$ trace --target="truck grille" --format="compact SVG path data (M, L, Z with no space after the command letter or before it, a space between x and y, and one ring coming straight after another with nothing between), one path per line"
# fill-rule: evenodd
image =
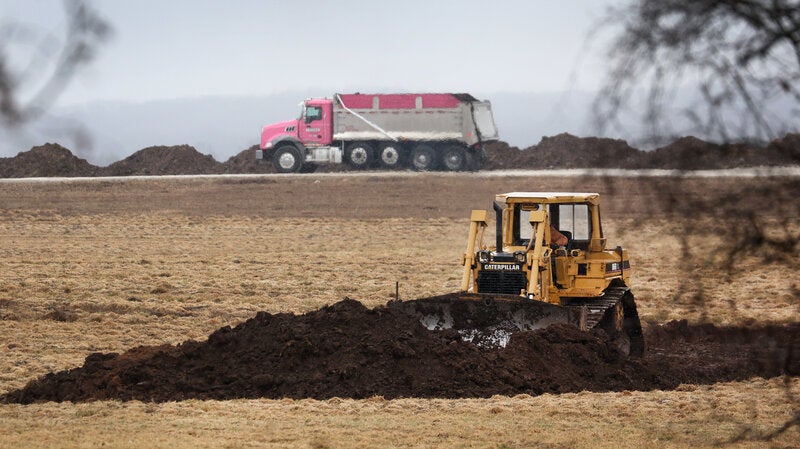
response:
M491 271L483 270L478 273L477 281L479 293L520 294L521 290L526 289L527 285L527 279L524 271L517 271L505 270Z

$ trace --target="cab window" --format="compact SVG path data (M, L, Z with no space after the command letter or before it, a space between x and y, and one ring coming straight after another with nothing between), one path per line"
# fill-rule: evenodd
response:
M529 243L533 233L533 228L530 222L530 216L531 210L536 210L544 205L528 205L523 209L520 205L516 205L514 209L514 215L515 225L513 230L514 234L514 245L523 246L527 246Z
M530 241L532 234L532 227L530 223L530 211L517 208L517 224L516 228L518 231L518 237L514 240L518 240L520 244L526 244Z
M322 108L318 106L307 106L305 116L305 122L308 123L322 118Z
M557 215L553 214L553 223L559 231L565 231L569 232L574 240L582 240L586 241L590 239L591 231L591 223L588 206L587 204L559 204L557 208L558 210Z

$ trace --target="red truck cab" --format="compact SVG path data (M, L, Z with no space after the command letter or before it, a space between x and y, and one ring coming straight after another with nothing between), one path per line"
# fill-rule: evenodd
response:
M333 102L329 99L311 99L304 102L300 117L298 119L267 125L262 128L260 148L265 149L273 148L279 142L287 140L291 141L298 140L306 146L330 145L332 138L332 128Z

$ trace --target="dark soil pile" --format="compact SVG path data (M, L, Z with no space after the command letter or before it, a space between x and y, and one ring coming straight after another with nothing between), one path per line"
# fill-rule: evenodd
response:
M800 163L800 134L789 134L764 146L743 143L719 145L691 137L681 138L669 145L650 151L641 151L629 146L625 140L589 137L582 138L564 133L551 137L543 137L538 144L521 150L502 141L486 144L487 158L484 170L511 169L531 169L612 168L637 169L641 168L691 170L743 167L795 165ZM103 168L95 166L75 156L67 149L57 144L48 144L20 153L14 158L0 158L0 177L105 176L207 174L225 173L238 174L274 173L272 162L258 163L255 158L256 145L243 150L223 163L218 162L210 155L203 155L190 145L168 146L156 146L143 149L124 159ZM315 172L339 172L349 170L347 164L321 164Z
M90 354L82 367L47 375L1 398L3 402L76 401L112 399L154 401L166 401L191 399L274 398L387 397L438 397L447 398L486 397L496 394L531 394L634 389L674 388L681 383L700 383L800 373L800 326L757 329L719 329L712 326L691 327L682 322L655 327L649 332L650 352L645 359L628 359L621 355L600 331L582 332L569 325L555 325L543 330L516 333L506 348L483 349L462 340L455 331L427 331L416 318L390 306L369 310L356 301L348 299L303 315L261 313L234 328L226 327L212 333L206 342L189 341L177 346L138 347L121 354Z
M745 144L730 144L720 145L708 142L692 137L683 137L668 145L650 152L644 153L643 166L653 168L687 170L712 169L720 169L740 167L785 165L800 162L800 139L795 135L788 135L786 139L777 140L762 148L757 146Z
M210 155L204 155L198 152L194 147L187 145L177 146L156 146L145 148L120 161L114 163L103 169L103 174L107 176L155 175L214 174L222 171L221 164Z
M9 158L0 158L0 178L45 177L75 177L94 176L98 174L99 168L86 161L74 155L67 149L55 143L47 143L40 146L34 147L26 152L20 152L17 156Z
M550 137L543 137L538 144L523 150L518 150L503 143L490 144L487 152L489 157L485 169L491 169L531 168L542 169L597 168L637 168L642 165L642 158L645 153L631 147L623 140L591 137L581 138L565 133Z
M580 138L567 134L561 134L554 137L544 137L536 147L537 158L543 164L547 164L548 168L558 168L563 167L568 168L584 166L599 168L605 168L630 167L635 165L642 152L629 146L627 142L619 139L599 138L594 137ZM565 155L573 152L577 153L582 159L575 159Z
M529 149L532 153L529 159L528 167L533 166L539 168L622 168L633 167L637 165L642 152L629 146L625 140L593 137L581 138L565 133L552 137L543 137L539 144Z
M782 139L777 139L765 147L745 143L718 145L691 136L681 138L666 146L650 151L641 151L630 146L625 140L589 137L583 138L564 133L553 137L545 137L536 145L520 150L503 142L495 142L487 145L488 159L485 168L489 170L520 168L549 169L586 168L661 169L696 170L744 167L793 165L800 163L800 134L789 134Z
M741 380L756 376L766 378L787 374L795 376L800 375L800 322L784 326L740 327L718 327L711 324L690 325L684 320L649 327L645 335L649 352L645 359L649 368L682 383L704 384L725 381Z
M249 148L243 150L234 156L230 157L227 161L222 164L222 173L231 174L243 174L272 173L275 171L271 163L259 163L255 157L255 152L260 146L254 145Z
M782 138L771 141L765 149L764 153L756 155L761 159L766 160L765 165L779 165L796 164L800 163L800 133L788 134Z
M507 143L503 141L498 141L485 144L485 150L487 155L487 159L484 165L483 169L488 170L494 170L513 169L522 167L529 153Z

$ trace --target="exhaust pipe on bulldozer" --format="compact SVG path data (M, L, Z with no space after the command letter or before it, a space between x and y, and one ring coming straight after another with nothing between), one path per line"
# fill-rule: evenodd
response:
M496 225L496 251L502 251L503 247L502 230L502 226L503 220L502 216L504 208L496 201L493 204L493 208L495 212L496 217L495 221Z

